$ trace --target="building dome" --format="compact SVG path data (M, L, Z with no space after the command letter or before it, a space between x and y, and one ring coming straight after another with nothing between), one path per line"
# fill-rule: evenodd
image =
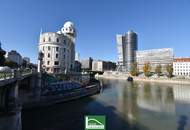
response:
M74 23L73 23L69 21L68 21L64 24L64 28L74 28Z
M63 26L61 30L61 33L66 34L68 34L75 37L76 35L76 33L75 28L73 23L69 21L67 21Z

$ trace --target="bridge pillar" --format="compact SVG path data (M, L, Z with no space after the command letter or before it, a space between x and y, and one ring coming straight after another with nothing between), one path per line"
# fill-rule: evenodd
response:
M11 84L7 86L8 88L6 104L7 104L6 107L6 112L2 114L4 115L0 117L0 130L2 129L3 130L22 130L21 113L21 106L18 99L18 92L19 82L21 79L21 75L20 71L15 71L14 75L16 80L16 81Z

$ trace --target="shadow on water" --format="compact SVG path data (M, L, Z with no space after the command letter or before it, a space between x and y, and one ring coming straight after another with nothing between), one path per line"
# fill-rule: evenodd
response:
M115 111L115 107L111 106L105 106L102 104L96 101L94 101L93 97L87 97L79 100L75 100L70 102L59 104L54 105L54 106L35 109L31 109L25 110L22 111L22 118L23 130L84 130L84 116L87 115L106 115L106 130L137 130L142 129L146 130L148 129L144 127L136 124L134 125L129 124L128 122L118 115Z
M181 115L179 120L178 123L179 125L177 130L185 130L185 127L187 123L188 118L186 117L188 116L182 115Z

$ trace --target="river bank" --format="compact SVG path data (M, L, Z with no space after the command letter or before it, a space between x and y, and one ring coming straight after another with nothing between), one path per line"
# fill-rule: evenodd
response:
M177 79L161 78L155 78L139 77L133 76L133 80L137 82L150 82L165 83L180 84L190 85L190 80L181 79ZM97 75L94 77L98 78L111 79L126 80L127 80L128 76L124 75Z

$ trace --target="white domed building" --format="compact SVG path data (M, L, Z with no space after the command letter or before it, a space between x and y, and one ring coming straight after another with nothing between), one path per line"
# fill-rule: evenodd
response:
M64 73L65 71L69 72L70 70L71 72L74 67L75 53L75 44L76 30L73 23L69 21L64 24L60 31L56 32L48 32L42 33L40 34L39 45L39 52L41 52L44 54L43 59L42 66L44 70L48 73L58 74L60 73Z

